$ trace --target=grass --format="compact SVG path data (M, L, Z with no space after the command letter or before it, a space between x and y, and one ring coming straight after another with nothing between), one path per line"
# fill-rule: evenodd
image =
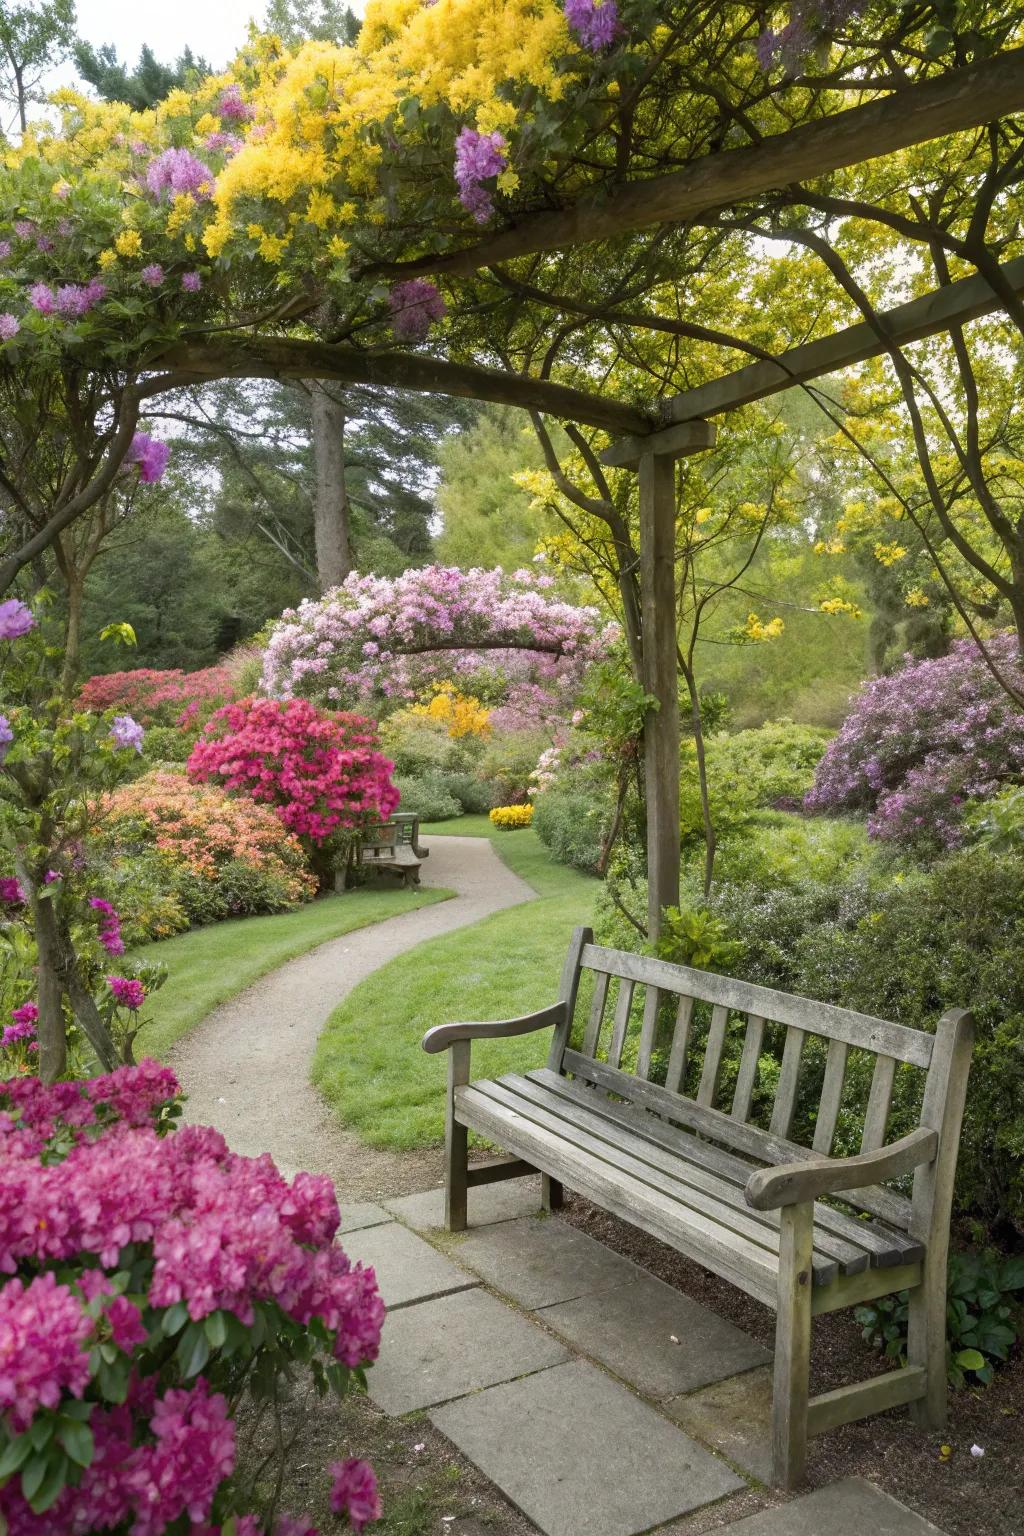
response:
M487 823L490 839L504 861L538 891L539 900L494 915L468 928L431 941L389 963L358 986L331 1017L319 1040L312 1077L343 1123L373 1146L404 1149L434 1144L443 1138L445 1056L427 1056L419 1046L425 1029L452 1020L498 1018L531 1012L554 1001L560 969L573 927L589 920L598 881L554 862L533 831L496 832ZM541 1065L547 1051L547 1031L503 1041L476 1042L473 1053L473 1075L488 1076ZM424 842L442 827L423 828ZM485 823L486 817L459 819Z
M136 959L166 963L170 973L164 986L153 995L136 1047L136 1055L164 1056L170 1047L215 1008L282 964L331 939L398 914L451 896L449 890L423 888L413 890L359 889L340 895L329 895L287 913L225 921L190 931L137 951Z

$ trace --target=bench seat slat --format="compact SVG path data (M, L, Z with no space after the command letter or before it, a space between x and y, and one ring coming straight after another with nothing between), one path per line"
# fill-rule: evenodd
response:
M455 1110L459 1123L466 1124L593 1200L603 1208L645 1230L716 1273L774 1309L777 1303L777 1262L767 1250L693 1212L685 1223L680 1220L681 1205L643 1179L634 1177L576 1147L570 1137L547 1130L507 1108L472 1085L455 1088Z
M706 1135L765 1164L781 1164L815 1159L816 1154L800 1145L735 1120L719 1111L695 1104L655 1084L642 1081L568 1049L563 1056L563 1069L666 1117L670 1121ZM843 1198L847 1203L856 1204L891 1225L907 1230L911 1219L911 1205L906 1198L880 1186L847 1193Z
M699 1210L725 1208L715 1217L730 1226L739 1217L745 1225L754 1216L756 1239L774 1253L778 1250L779 1224L774 1212L754 1212L743 1199L742 1186L685 1158L678 1150L669 1151L644 1135L642 1128L627 1128L604 1114L600 1100L592 1106L577 1105L530 1078L509 1074L497 1080L499 1085L531 1107L530 1113L546 1117L552 1116L572 1127L574 1135L598 1138L661 1171L686 1190L679 1197ZM815 1233L815 1268L824 1271L823 1260L828 1262L832 1274L837 1264L844 1274L857 1274L869 1266L869 1251L821 1229ZM590 1099L598 1096L591 1090Z
M546 1068L527 1073L525 1080L567 1102L638 1135L694 1167L704 1169L733 1187L735 1198L744 1203L743 1190L753 1168L760 1166L669 1124L638 1105L616 1101ZM915 1262L923 1256L923 1246L904 1232L855 1217L844 1210L819 1202L815 1208L815 1227L866 1253L873 1267L888 1267Z
M655 985L666 990L716 1004L720 1003L737 1012L757 1015L879 1054L892 1055L896 1060L927 1069L932 1057L934 1037L926 1032L790 994L786 994L715 973L701 971L653 958L586 944L581 955L582 968Z

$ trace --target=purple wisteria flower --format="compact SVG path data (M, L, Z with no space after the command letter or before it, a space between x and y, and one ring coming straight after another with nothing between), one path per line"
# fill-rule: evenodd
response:
M591 0L564 0L563 7L566 18L570 26L576 33L583 46L596 54L611 46L622 31L615 0L604 0L601 4Z
M31 287L28 292L28 299L31 306L39 313L47 316L53 314L56 309L56 297L48 285L38 282Z
M425 339L433 322L442 319L446 313L446 306L443 298L433 283L423 280L415 279L395 284L389 293L388 300L392 315L392 329L397 340L418 342Z
M767 72L778 61L787 72L796 73L818 40L835 32L862 12L867 0L793 0L790 9L790 21L779 31L767 30L759 37L756 47L758 63Z
M499 131L483 134L464 126L457 135L454 173L460 202L479 224L485 222L493 212L493 193L482 185L483 181L499 174L507 167L506 139Z
M11 255L12 247L10 240L0 240L0 260L5 260Z
M17 220L14 225L15 234L21 239L26 240L32 239L35 234L35 226L31 221L25 220Z
M0 313L0 340L9 341L17 335L20 329L20 321L10 312Z
M243 100L240 85L232 84L224 90L218 102L216 110L218 116L231 120L246 121L254 117L254 108Z
M200 273L196 271L191 271L183 274L181 280L181 285L183 290L190 293L195 293L200 291L202 287L202 281Z
M142 983L136 979L117 976L108 976L107 981L114 998L120 1006L136 1011L144 1005L145 993Z
M24 893L16 877L0 877L0 905L10 906L23 904L25 899Z
M144 267L140 273L141 280L147 287L158 288L164 281L164 271L161 265L157 263L151 263Z
M14 734L9 721L6 716L0 714L0 764L4 761L14 738Z
M87 314L106 293L106 286L96 278L87 285L66 284L60 287L56 293L54 303L56 311L63 317L70 320L78 319Z
M139 479L144 483L156 483L161 479L166 469L170 454L170 445L157 440L143 432L136 432L126 456L126 462L139 464Z
M161 199L165 193L173 196L186 193L199 198L211 196L214 178L210 168L184 148L169 148L153 159L146 170L146 183L151 195Z
M20 638L35 627L36 621L29 607L16 597L0 602L0 640L6 640Z
M207 135L203 141L205 149L211 152L222 151L227 154L233 153L242 147L244 140L238 135L218 130Z
M119 749L133 749L141 754L144 736L144 728L129 715L114 716L109 734Z

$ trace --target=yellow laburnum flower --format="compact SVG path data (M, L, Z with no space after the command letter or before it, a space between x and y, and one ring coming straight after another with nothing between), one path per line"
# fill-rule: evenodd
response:
M330 194L318 191L310 192L305 216L307 221L322 229L334 220L337 214L337 205L334 199Z
M844 541L840 538L830 538L830 539L817 541L814 546L814 554L820 554L834 555L844 553L846 549Z
M192 216L196 207L195 199L188 192L175 196L165 227L168 234L173 235L179 232Z
M179 88L171 90L162 103L163 112L169 116L180 116L189 113L192 107L192 98L189 93Z
M262 225L251 221L246 228L246 233L250 239L258 240L262 238L265 232Z
M517 173L511 169L506 169L497 176L496 184L499 191L506 195L510 195L516 191L520 184L520 179Z
M195 124L194 129L196 136L202 138L219 131L221 126L220 118L212 113L204 113Z
M118 263L118 256L115 250L108 248L99 253L98 262L102 271L109 271Z
M260 255L268 262L274 264L279 264L291 240L291 235L281 237L275 236L268 233L263 236L259 243L258 250Z
M784 632L784 621L779 617L775 617L766 622L761 621L756 613L750 612L743 632L746 638L757 641L765 641L777 638Z
M445 725L449 736L455 739L471 735L483 738L490 734L490 712L476 697L460 693L451 682L437 684L434 697L426 704L412 706L409 713L435 720Z
M890 567L904 558L908 552L907 548L895 542L886 543L882 542L876 542L873 551L875 559L885 567Z
M922 589L916 587L908 591L905 598L905 603L909 606L918 608L922 608L929 605L930 599Z
M708 507L704 507L697 509L694 515L694 523L701 526L708 522L712 516L712 509Z
M517 118L517 109L511 102L495 98L485 102L476 112L476 129L482 133L490 133L496 131L507 132L515 125Z
M126 229L117 235L114 242L117 252L124 257L134 257L142 253L142 238L139 232L133 229Z
M341 260L345 258L350 248L350 243L339 236L335 236L329 241L328 250L330 255L336 259Z
M860 608L855 604L839 597L822 600L819 605L820 612L830 615L846 614L857 619L862 616Z

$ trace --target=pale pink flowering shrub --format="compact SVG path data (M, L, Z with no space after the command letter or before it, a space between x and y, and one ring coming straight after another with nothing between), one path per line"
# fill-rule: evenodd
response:
M11 1536L82 1535L107 1531L153 1536L197 1526L213 1535L235 1516L235 1531L262 1536L265 1523L239 1509L234 1485L235 1429L227 1401L247 1376L270 1392L278 1375L296 1365L308 1366L319 1389L341 1391L378 1350L384 1310L372 1271L353 1266L334 1241L340 1217L332 1185L325 1176L306 1174L285 1181L268 1157L253 1159L232 1155L216 1130L191 1126L173 1131L178 1084L169 1070L149 1061L95 1079L44 1086L35 1077L0 1081L0 1276L0 1458L7 1475L0 1492L0 1524ZM379 1512L372 1475L362 1463L350 1462L344 1503L357 1530ZM294 1519L283 1527L314 1534L308 1523Z
M143 668L93 676L82 687L78 702L82 708L99 713L118 707L125 709L144 726L196 723L232 697L235 691L230 670L224 666L216 666L189 673L179 669L159 670Z
M569 712L589 664L604 653L615 632L593 607L577 607L551 597L552 577L525 568L507 575L503 570L464 570L437 565L411 569L395 578L353 574L337 589L285 612L272 633L264 656L262 687L270 695L287 699L302 696L329 707L368 707L377 714L428 694L444 681L499 706L492 720L498 730Z
M871 837L899 843L918 842L952 848L964 839L964 817L972 802L989 799L1008 785L1024 781L1024 713L997 682L973 641L957 641L946 657L907 662L898 671L864 684L845 722L823 756L804 804L811 810L866 810ZM1024 668L1015 637L1006 633L987 642L988 650L1005 675L1020 690L1024 690Z
M188 761L188 773L195 782L217 782L227 790L273 806L280 820L290 831L318 846L334 833L359 827L367 819L386 819L399 803L391 778L392 764L377 751L377 735L374 723L355 715L322 712L308 701L249 698L223 707L210 718Z

